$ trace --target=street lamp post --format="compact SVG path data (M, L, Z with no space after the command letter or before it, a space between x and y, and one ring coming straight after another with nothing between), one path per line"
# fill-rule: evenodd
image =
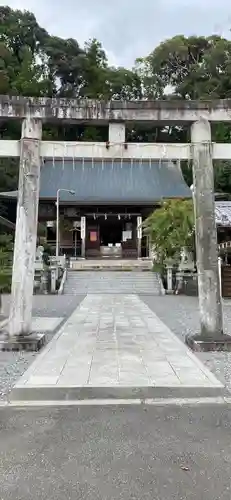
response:
M60 192L66 192L72 195L75 195L75 191L61 188L57 190L56 203L56 259L58 259L59 255L59 216L59 198Z

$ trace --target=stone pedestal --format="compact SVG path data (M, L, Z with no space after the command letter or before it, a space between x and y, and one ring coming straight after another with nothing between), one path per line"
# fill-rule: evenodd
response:
M46 341L46 335L43 333L32 333L29 335L18 335L14 337L7 337L4 339L0 339L0 351L27 351L31 352L38 351L43 347Z
M195 267L195 262L194 264L193 256L192 252L190 252L185 248L183 248L181 252L181 259L179 265L179 271L182 272L193 272Z
M173 266L171 265L167 265L167 293L173 293Z
M58 268L54 266L52 266L51 268L50 266L51 280L51 293L54 294L56 293L56 281L58 277Z
M218 351L231 352L231 337L228 335L224 334L216 337L204 337L200 335L192 336L194 337L188 336L186 336L185 342L193 351L198 352L205 352Z
M222 320L222 312L218 265L217 242L217 233L215 221L214 180L212 155L211 132L211 128L208 121L202 119L193 124L191 130L193 169L194 204L196 233L196 248L197 260L199 301L201 328L201 335L209 337L218 337L223 333Z
M19 177L17 215L14 249L14 254L11 295L11 303L9 321L9 334L11 338L20 335L26 335L31 332L32 310L33 287L34 281L34 268L36 252L37 224L39 193L40 165L40 143L42 132L42 124L40 120L32 119L28 117L22 122L22 132Z

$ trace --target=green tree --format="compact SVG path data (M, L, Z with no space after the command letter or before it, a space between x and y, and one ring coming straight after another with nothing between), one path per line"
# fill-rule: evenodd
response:
M95 39L88 41L82 48L77 40L60 38L51 35L39 25L32 12L14 10L8 7L0 7L0 93L21 95L70 97L100 99L104 101L118 99L123 101L141 99L207 99L231 97L231 41L218 36L203 37L199 36L187 37L179 35L163 42L148 56L138 60L133 70L110 67L106 54L100 42ZM138 126L127 129L127 140L139 142L188 142L190 138L186 127L154 127L147 129ZM87 127L76 125L45 126L43 131L44 137L56 140L107 140L107 129L102 127ZM0 160L0 190L15 189L15 181L17 177L17 161ZM215 191L231 192L230 162L215 162ZM229 124L219 124L212 128L212 139L220 142L230 142L231 128ZM20 125L0 122L0 136L5 138L20 139ZM190 165L183 163L182 168L187 183L192 184L192 171Z
M6 94L9 92L10 88L10 76L8 70L9 63L11 62L11 54L9 50L4 44L4 43L0 42L0 94Z
M158 265L163 266L166 260L170 258L179 259L182 248L186 248L193 252L194 248L194 219L193 204L191 200L183 200L178 199L174 200L167 200L162 203L161 207L152 212L148 218L144 221L144 231L149 237L156 255L156 260Z
M30 50L25 47L22 52L22 59L20 67L15 75L13 80L11 84L11 92L15 95L20 95L36 97L39 96L47 96L49 93L49 80L44 74L44 70L41 64L36 64L33 56Z
M85 55L83 50L80 47L77 41L73 39L69 39L65 40L61 38L52 36L47 36L43 48L45 61L49 78L53 85L53 94L62 97L79 97L81 88L82 88L84 82L83 75L83 63Z
M194 99L205 99L226 98L231 96L231 41L218 36L202 37L186 37L182 35L178 35L161 43L147 58L137 60L138 68L141 76L147 97L168 98L172 96L175 98Z
M12 52L19 63L22 61L22 51L25 46L29 47L33 55L39 54L43 48L44 42L48 35L45 29L41 28L37 22L33 13L26 11L16 10L6 6L0 6L0 38L7 48Z
M85 56L83 62L83 66L84 82L81 91L81 95L88 98L97 99L104 99L106 95L107 91L107 73L108 63L106 54L102 47L101 43L98 40L94 39L89 41L85 45Z
M98 40L94 39L86 43L85 45L84 72L84 77L85 81L81 93L84 97L106 100L126 100L141 99L142 95L140 76L135 72L122 67L116 68L109 66L106 54L101 44Z
M147 57L137 61L137 70L140 76L146 98L177 99L223 99L231 97L231 41L218 36L202 37L186 37L181 34L163 42ZM231 192L231 162L214 162L215 176L215 191ZM219 142L230 142L231 128L229 124L218 124L212 127L212 140ZM168 140L187 142L190 138L186 128L170 127L168 131ZM184 176L189 185L192 183L192 167L183 163L183 170ZM156 136L163 141L163 130Z
M107 75L107 81L108 87L107 91L108 99L127 101L134 100L142 99L142 90L141 81L139 76L137 72L129 70L123 67L115 68L108 68Z
M47 90L48 80L43 63L36 62L38 59L42 61L44 53L43 47L48 36L47 32L39 26L34 15L30 12L10 9L9 7L0 7L0 69L2 78L0 80L1 90L5 90L12 94L28 95L29 91L31 96L47 95Z

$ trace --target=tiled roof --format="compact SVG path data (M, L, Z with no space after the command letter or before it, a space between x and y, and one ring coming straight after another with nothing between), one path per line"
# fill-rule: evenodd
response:
M58 161L46 161L41 169L40 192L40 198L56 198L56 193L59 188L63 188L75 191L75 197L66 192L60 192L60 199L67 202L76 200L81 203L87 202L104 203L144 203L151 204L164 198L191 197L191 192L183 179L182 173L177 165L171 162L165 162L126 160L115 159L108 161L97 160Z

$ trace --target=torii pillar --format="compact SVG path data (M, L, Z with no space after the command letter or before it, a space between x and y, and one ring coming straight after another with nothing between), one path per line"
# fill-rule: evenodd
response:
M29 116L22 121L21 147L19 175L17 213L15 238L11 294L11 301L8 332L11 340L14 338L21 339L30 336L32 329L32 309L34 278L34 270L36 251L37 229L39 196L40 178L40 143L42 136L42 121L38 119L33 119Z
M194 204L195 216L196 244L198 279L199 303L201 329L201 339L214 340L220 340L223 334L223 323L221 298L219 278L217 244L217 230L215 220L214 184L213 159L211 137L211 128L210 123L206 120L202 118L192 125L191 130L193 169ZM189 338L189 344L191 347L191 342Z

